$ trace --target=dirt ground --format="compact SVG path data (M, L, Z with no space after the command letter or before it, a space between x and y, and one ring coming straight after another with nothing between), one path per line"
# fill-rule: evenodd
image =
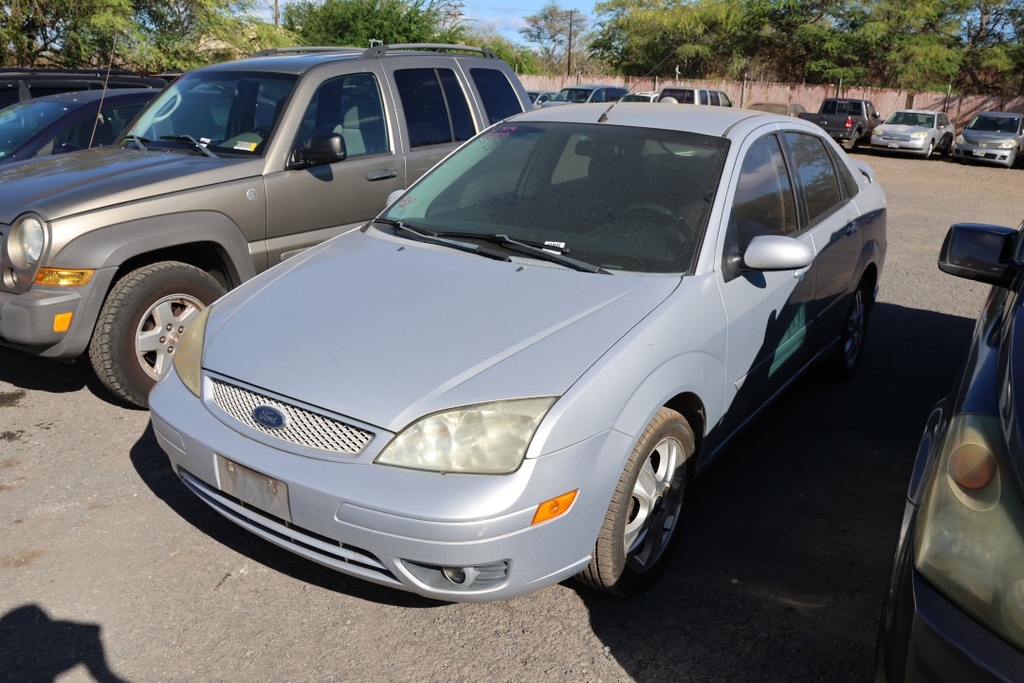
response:
M856 378L839 385L817 374L809 376L753 426L697 482L695 505L669 569L650 593L628 600L605 598L568 582L513 600L487 604L440 604L338 575L256 539L207 509L178 483L154 439L146 413L111 404L83 362L63 364L0 351L0 681L577 681L870 682L876 629L914 451L930 406L947 390L959 364L987 288L939 273L934 263L944 232L951 222L1020 223L1023 171L857 153L876 170L889 201L889 249L864 364Z

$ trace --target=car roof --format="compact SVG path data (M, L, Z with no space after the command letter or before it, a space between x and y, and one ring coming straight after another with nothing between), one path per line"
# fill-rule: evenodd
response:
M47 102L87 104L101 99L108 100L130 98L141 94L154 96L161 91L154 88L114 88L105 90L99 89L73 91L38 97L21 103L25 104L32 102Z
M544 121L570 123L600 123L599 119L606 115L606 123L616 125L690 131L713 136L725 136L735 126L744 121L756 119L760 121L772 120L791 126L801 125L800 121L792 117L744 109L697 105L682 107L665 106L653 107L649 103L637 102L614 103L580 104L569 107L552 107L533 110L513 117L517 121ZM814 124L808 123L806 127L810 130L821 130Z

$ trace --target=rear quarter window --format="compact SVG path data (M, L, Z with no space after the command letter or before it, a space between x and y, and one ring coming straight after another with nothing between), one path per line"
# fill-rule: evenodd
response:
M468 102L455 74L450 69L405 69L395 71L395 78L406 119L411 147L416 147L467 140L475 134Z
M472 68L469 73L480 95L483 107L489 123L493 124L515 114L522 112L522 106L514 88L504 73L498 69L480 68Z

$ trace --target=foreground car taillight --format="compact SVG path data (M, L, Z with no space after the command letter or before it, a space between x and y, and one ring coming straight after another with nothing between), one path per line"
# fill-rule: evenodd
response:
M942 593L990 629L1020 649L1024 650L1024 538L1021 526L1024 522L1024 505L1006 466L1006 451L997 419L990 415L956 415L952 420L920 511L915 538L915 563L919 572Z

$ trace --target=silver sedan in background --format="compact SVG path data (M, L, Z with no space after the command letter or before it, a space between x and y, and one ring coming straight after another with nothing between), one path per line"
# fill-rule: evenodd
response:
M642 590L658 577L678 536L695 478L735 434L805 371L821 362L843 377L857 366L886 253L886 197L867 166L850 158L817 125L795 118L734 109L621 103L535 109L492 126L452 154L369 224L289 259L206 308L183 335L171 373L150 394L153 430L184 485L217 512L272 543L349 575L442 600L482 601L513 597L575 576L594 589L622 595Z
M947 156L953 144L955 129L945 113L927 110L908 109L896 111L872 131L871 146L874 151L909 153L929 158L935 150Z

